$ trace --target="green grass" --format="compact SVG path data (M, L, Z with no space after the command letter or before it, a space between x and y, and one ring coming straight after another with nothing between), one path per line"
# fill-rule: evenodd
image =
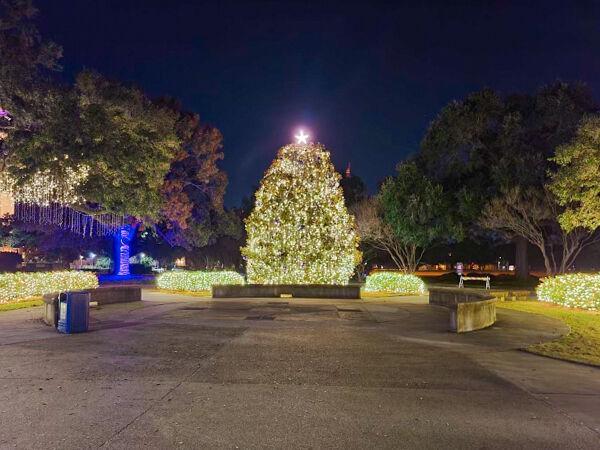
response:
M492 289L511 290L534 290L539 283L539 279L531 275L527 279L523 280L511 275L492 275L490 281ZM429 287L458 287L459 277L456 273L448 273L438 276L432 276L424 275L420 277ZM476 288L485 289L485 281L464 281L465 288ZM476 276L485 276L483 273Z
M554 341L529 346L525 350L538 354L555 358L600 366L600 312L595 312L569 308L538 301L518 301L514 302L497 302L498 307L548 316L561 320L570 328L570 333Z
M172 289L156 288L152 290L159 292L163 292L172 294L176 294L197 297L208 298L212 297L212 292L210 291L196 291L178 290Z
M40 298L31 298L24 300L13 301L6 303L0 304L0 312L20 309L38 306L43 305L43 300L40 296Z
M502 290L529 290L533 291L539 282L538 280L502 279L498 280L490 279L491 289ZM427 286L432 287L458 287L458 277L455 281L448 278L434 277L421 277ZM463 285L467 288L474 288L485 289L485 281L465 281Z
M424 294L413 294L397 293L382 291L366 291L363 289L361 289L361 298L363 299L372 298L395 297L407 296L418 295L426 295Z

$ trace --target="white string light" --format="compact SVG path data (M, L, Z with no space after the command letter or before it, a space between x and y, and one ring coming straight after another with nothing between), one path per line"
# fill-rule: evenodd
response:
M66 168L65 175L58 177L49 171L49 170L38 172L29 180L23 184L18 184L10 174L6 171L0 172L0 191L10 194L16 203L35 204L45 206L55 203L66 205L71 205L81 203L85 200L77 193L79 187L87 180L89 173L89 168L81 165L78 169Z
M72 206L85 203L85 199L78 193L78 189L87 179L90 171L87 166L81 166L77 169L67 168L64 177L57 177L48 170L39 172L24 184L17 184L14 179L5 171L0 174L0 191L11 198L14 203L14 216L19 221L57 226L83 236L106 236L113 235L124 223L124 216L110 213L105 213L92 216L76 210Z
M330 154L319 144L299 144L284 146L266 173L257 192L254 210L246 221L247 245L241 250L247 260L247 274L249 282L269 284L347 284L361 255L357 248L358 238L354 229L354 220L345 207L342 189L339 184L340 177L330 161ZM303 140L309 137L302 133L295 138Z

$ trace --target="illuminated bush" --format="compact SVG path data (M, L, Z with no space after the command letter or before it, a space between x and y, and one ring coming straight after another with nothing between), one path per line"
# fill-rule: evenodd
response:
M61 292L92 289L98 287L98 281L96 275L90 272L74 271L60 271L58 272L26 272L8 273L0 274L0 303L48 294Z
M159 288L165 289L191 291L209 291L213 285L244 284L244 279L239 273L232 271L172 271L162 273L157 279L157 284Z
M365 291L375 291L388 292L402 294L422 294L426 292L426 287L423 281L418 277L414 275L395 272L386 272L382 271L373 273L366 277Z
M550 302L569 307L580 308L591 310L600 310L600 274L589 274L577 273L554 276L541 279L540 285L536 289L538 299L542 301Z

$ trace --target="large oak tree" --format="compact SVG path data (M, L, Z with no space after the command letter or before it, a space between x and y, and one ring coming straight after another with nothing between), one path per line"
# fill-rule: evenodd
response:
M527 241L538 246L522 228L510 225L518 222L518 217L512 217L511 221L490 221L489 214L505 200L515 200L521 205L529 201L524 197L515 199L515 191L522 195L535 189L540 194L536 197L546 202L545 211L557 209L552 196L542 195L552 164L549 160L554 154L556 148L568 142L574 136L582 117L596 110L596 106L588 89L582 85L557 82L541 89L533 95L501 95L488 89L472 94L462 101L454 101L444 108L430 126L422 142L417 161L427 175L444 187L445 191L454 193L454 208L464 227L473 235L481 234L482 226L490 227L521 244ZM559 235L563 233L555 216L547 219L553 221L552 226L544 226L545 242L552 242L555 258L561 258L564 251L562 242L570 242L571 237ZM527 269L526 259L522 258L525 246L517 245L517 267ZM551 272L566 266L562 263L546 264L546 271ZM503 211L515 211L505 203ZM480 220L484 208L488 217Z
M164 238L157 239L188 248L200 247L213 242L220 231L235 233L241 223L223 210L223 197L227 181L225 174L216 164L222 159L222 137L218 129L200 123L197 114L185 112L173 102L156 101L148 97L140 88L109 79L92 71L81 72L72 86L60 83L51 73L60 69L61 47L43 40L35 25L37 11L29 0L0 0L0 108L9 111L12 119L2 139L2 162L0 169L8 172L18 185L28 185L41 171L69 183L69 173L83 166L88 169L88 177L74 189L81 200L71 206L92 215L107 212L128 216L134 222L153 226Z

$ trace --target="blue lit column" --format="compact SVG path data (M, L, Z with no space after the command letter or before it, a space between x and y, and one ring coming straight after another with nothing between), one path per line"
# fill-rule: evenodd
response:
M137 227L130 225L124 225L119 229L114 237L114 258L115 268L114 273L118 276L129 276L130 274L129 264L130 252L130 245L135 235L136 229Z

